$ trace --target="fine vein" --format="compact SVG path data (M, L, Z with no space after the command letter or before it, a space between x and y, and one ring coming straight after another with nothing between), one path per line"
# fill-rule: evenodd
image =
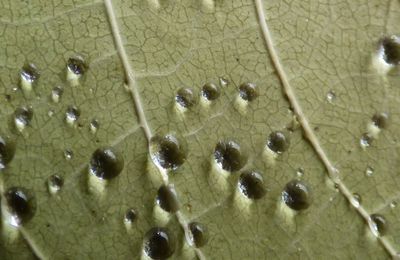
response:
M272 37L266 22L266 18L263 5L262 0L255 0L255 4L261 30L270 56L282 84L284 93L285 93L303 129L304 134L323 163L328 172L330 178L338 187L341 192L350 203L353 197L350 191L338 177L338 170L333 166L318 140L316 136L304 114L286 75L273 44ZM385 249L390 253L393 258L396 254L396 251L386 238L378 237L379 240ZM371 223L371 220L367 211L361 205L355 209L362 216L367 223Z

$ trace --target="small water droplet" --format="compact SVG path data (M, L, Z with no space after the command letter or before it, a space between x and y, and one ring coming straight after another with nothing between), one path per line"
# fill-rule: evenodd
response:
M367 167L365 172L367 177L371 177L373 175L374 171L374 169L372 167L368 166Z
M24 107L20 107L16 109L14 115L14 121L16 128L20 131L21 131L27 127L30 123L33 117L33 112L32 108Z
M37 68L34 64L30 63L23 65L21 72L20 73L21 80L24 82L32 84L33 83L40 78L40 74Z
M179 201L178 201L176 192L172 185L167 185L169 186L162 185L159 189L157 193L156 201L159 206L164 210L170 213L175 213L179 208Z
M258 199L262 198L265 194L264 182L262 176L258 172L252 171L246 171L241 174L239 179L238 186L243 195L250 199Z
M250 102L256 99L258 96L259 95L257 86L253 83L251 83L247 82L249 83L244 83L239 86L239 94L242 99L246 101Z
M208 83L204 85L201 92L202 96L207 100L212 101L217 99L220 95L220 91L219 89L215 84L211 83Z
M48 116L51 117L53 116L55 112L54 113L54 109L53 111L52 109L48 111Z
M77 55L68 59L67 66L68 70L76 75L83 75L87 69L87 65L85 63L83 57Z
M89 172L98 178L108 180L114 178L120 174L124 167L124 160L121 154L110 147L105 148L100 148L95 151L92 155L89 165Z
M336 95L335 92L331 91L328 92L326 97L329 103L333 103L336 99Z
M382 129L386 128L388 123L389 117L388 113L383 112L383 113L376 114L372 117L372 121L374 125L380 129Z
M304 210L308 208L311 204L312 200L309 187L307 186L309 185L304 182L299 180L293 180L286 184L286 185L282 193L282 199L287 206L294 210Z
M57 86L53 88L51 93L51 97L53 102L58 103L60 101L63 94L63 90L64 91L62 87L58 86Z
M64 182L62 177L61 177L58 175L54 174L49 177L47 182L50 193L55 193L61 190L62 187Z
M171 234L167 228L159 227L154 227L148 231L145 235L143 248L145 254L149 257L153 259L166 259L172 256L175 250L175 243L174 239Z
M189 108L193 106L196 102L195 97L193 93L192 89L188 88L180 88L177 92L176 97L175 95L175 100L177 103L179 105L184 108Z
M232 140L226 141L219 141L215 148L214 153L214 157L217 164L224 170L231 172L237 171L241 169L245 164L247 160L246 156L243 153L239 144Z
M75 106L68 106L68 107L65 114L65 119L68 124L73 125L74 125L79 118L80 116L80 110Z
M375 236L383 236L386 234L387 230L387 223L386 218L379 214L373 214L371 215L370 216L370 225L371 229Z
M229 84L229 80L223 77L220 77L219 79L221 87L222 85L223 87L228 85Z
M365 148L370 146L373 140L373 139L368 133L364 133L361 137L360 139L360 143L361 147Z
M16 145L15 144L11 139L4 137L0 136L0 170L5 168L7 164L9 164L12 160L15 154Z
M287 150L290 144L289 138L282 132L280 131L273 131L269 136L267 140L267 145L269 149L275 153L280 154Z
M202 247L207 243L208 239L208 233L207 229L203 224L196 222L192 222L188 225L190 232L190 241L191 245L193 245L198 248Z
M71 160L73 157L73 151L69 149L65 149L67 150L64 150L64 158L67 160Z
M170 169L175 170L184 163L186 159L186 155L182 147L177 138L171 135L161 136L155 135L157 136L151 137L150 148L151 157L155 164L164 169Z
M124 219L125 223L133 223L137 218L137 212L133 209L128 209L126 213L125 214Z
M304 173L304 169L301 167L297 169L296 173L297 177L301 178L302 176L303 178Z
M400 39L397 35L393 35L389 37L384 37L380 42L379 51L381 54L383 59L387 64L392 65L396 65L400 64Z
M397 202L394 201L390 203L390 206L393 210L393 208L397 207Z
M351 201L350 201L352 205L356 208L358 208L360 206L361 202L361 197L358 193L354 193L352 199L351 197Z
M19 187L12 187L7 190L4 195L5 202L1 205L5 207L5 211L9 214L10 220L9 220L11 225L17 227L24 224L32 218L35 212L36 204L34 198L26 189Z
M90 122L89 128L90 130L94 135L96 133L100 126L98 120L94 119Z

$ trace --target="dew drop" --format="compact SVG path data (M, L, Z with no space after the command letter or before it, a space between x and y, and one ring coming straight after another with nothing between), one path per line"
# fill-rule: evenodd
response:
M390 206L392 209L397 207L397 202L394 201L390 203Z
M51 117L53 116L55 112L54 113L54 109L53 111L52 109L48 111L48 116Z
M51 94L51 98L53 102L58 103L60 101L63 94L63 90L64 91L62 87L58 86L53 88Z
M47 185L48 183L48 189L50 193L56 193L60 191L64 183L63 178L58 175L54 174L48 178Z
M361 137L360 140L360 144L362 148L366 148L370 146L373 140L373 139L368 133L364 133Z
M85 64L84 60L81 56L77 55L68 59L67 64L68 71L72 72L74 74L79 76L84 74L87 69L87 65Z
M336 96L335 92L331 91L328 92L326 97L328 102L331 103L332 103L336 100Z
M219 89L215 84L211 83L208 83L204 85L201 92L202 96L207 100L212 101L217 99L220 95L220 91Z
M371 177L373 175L374 171L374 169L372 167L368 166L367 167L365 173L367 177Z
M71 160L73 157L73 151L69 149L65 149L67 150L64 150L64 158L67 160Z
M99 128L100 126L99 122L97 121L99 120L93 119L90 123L89 128L91 132L91 133L95 134Z
M80 116L80 110L75 106L68 106L68 107L65 114L65 119L68 124L73 125L74 125L79 118Z
M228 85L229 84L229 80L223 77L220 77L219 80L221 86L223 86L223 87Z
M196 222L192 222L188 225L190 232L189 234L190 238L190 243L196 247L198 248L202 247L207 243L208 239L208 233L207 229L203 224Z
M379 48L379 52L382 56L383 59L387 64L392 65L396 65L400 64L400 39L397 35L392 35L392 36L381 39Z
M386 234L387 230L387 222L385 218L382 215L378 214L374 214L370 215L370 225L371 229L375 236L383 236Z
M167 185L169 186L162 185L159 189L157 193L156 201L159 206L164 210L170 213L175 213L179 208L179 201L178 201L176 192L172 185Z
M303 178L304 173L304 169L301 167L297 169L296 172L297 177L301 178L302 176Z
M377 127L380 129L382 129L386 128L388 123L389 117L389 115L387 113L383 112L384 113L375 114L372 118L372 123Z
M95 151L92 155L89 165L89 172L95 176L101 179L108 180L114 178L120 174L124 167L124 160L121 154L110 147L105 148L100 148Z
M7 164L9 164L12 160L15 154L15 151L16 147L14 142L8 138L7 138L0 136L0 170L5 168Z
M230 172L238 171L243 167L247 160L246 156L243 153L239 144L231 140L226 141L219 141L215 148L214 153L214 157L217 164L224 170Z
M150 144L150 149L151 157L155 164L164 169L170 169L175 170L184 163L186 159L186 155L181 145L177 139L171 135L161 136L155 135L157 136L152 137Z
M176 103L182 107L183 108L189 108L195 105L196 102L192 89L188 88L180 88L177 92L175 99Z
M262 176L258 172L252 171L246 171L241 174L239 180L238 185L239 189L243 195L250 199L254 199L254 200L262 198L265 194L264 182Z
M354 193L351 199L350 200L351 204L356 208L358 208L360 206L361 202L361 197L358 193Z
M33 117L33 112L32 108L24 107L20 107L16 109L14 113L14 121L16 128L20 131L21 131L27 127L30 123Z
M20 73L21 81L22 79L23 84L26 83L31 84L38 80L40 76L40 74L37 68L34 64L30 63L29 64L25 64L22 68L21 72Z
M282 193L282 199L288 207L292 208L291 209L299 211L300 210L304 210L308 208L311 204L312 200L310 192L310 190L307 184L302 181L298 180L293 180L286 184L286 185Z
M159 227L154 227L148 231L145 235L144 242L144 253L149 257L153 259L166 259L172 256L174 252L175 248L175 244L174 239L167 228Z
M36 204L34 199L26 189L18 187L12 187L6 191L4 195L5 203L1 203L5 208L5 212L7 212L10 218L10 225L17 227L24 224L32 218L35 212Z
M246 101L250 102L256 99L258 96L259 95L257 86L253 83L244 83L239 86L239 94L242 99Z
M269 149L275 153L280 154L287 150L290 144L289 139L283 132L279 131L273 131L269 136L267 140L267 145Z
M133 223L137 218L137 212L133 209L128 209L125 214L124 219L125 223Z

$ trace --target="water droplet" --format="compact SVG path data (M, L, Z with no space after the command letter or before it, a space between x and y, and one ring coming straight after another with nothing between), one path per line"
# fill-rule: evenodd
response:
M220 91L219 89L215 84L211 83L208 83L204 85L201 92L202 96L207 100L212 101L217 99L220 95Z
M298 180L293 180L286 184L286 185L282 193L282 198L284 202L285 202L287 206L294 210L304 210L308 208L311 204L312 200L310 192L310 190L307 184L302 181Z
M121 154L110 147L106 148L100 148L95 151L92 155L89 165L89 172L98 178L108 180L114 178L120 174L124 167L124 160Z
M373 140L373 139L368 133L364 133L361 137L360 139L360 143L361 147L365 148L370 146Z
M73 157L73 151L69 149L65 149L67 150L64 150L64 158L67 160L71 160Z
M189 108L193 106L196 102L192 89L188 88L180 88L177 92L175 99L177 103L178 104L182 107L185 108Z
M190 243L196 247L198 248L202 247L207 243L208 239L208 233L207 229L203 224L196 222L192 222L188 225L190 232Z
M400 64L400 39L397 35L392 35L392 36L381 39L379 48L379 52L382 56L383 59L387 64L392 65L396 65Z
M329 103L333 103L336 99L336 95L335 92L331 91L328 92L326 97Z
M246 156L243 153L239 144L231 140L227 141L219 141L215 148L214 153L214 157L217 164L224 170L231 172L240 170L243 167L247 160Z
M54 109L53 111L52 109L48 111L48 116L51 117L53 116L55 112L54 113Z
M367 177L371 177L373 175L374 171L375 170L371 167L369 165L366 169L366 173L365 171Z
M390 206L393 210L393 208L397 207L397 202L394 201L390 203Z
M170 169L175 170L185 162L186 156L184 151L182 147L178 141L175 137L171 135L161 136L156 135L151 139L151 143L150 147L151 157L155 164L159 166L164 169Z
M380 129L382 129L386 128L388 123L389 117L390 116L386 113L385 112L377 114L376 114L372 117L372 121L374 125Z
M58 175L54 174L55 175L50 176L47 182L50 193L55 193L61 190L62 187L64 182L62 178Z
M20 75L22 81L31 84L33 83L40 78L40 74L37 68L34 64L30 63L29 64L25 64L22 68Z
M361 197L358 193L354 193L353 196L350 201L352 205L356 208L358 208L360 206L361 202Z
M175 250L175 244L174 239L171 234L167 228L159 227L154 227L148 231L145 235L144 242L144 253L149 257L153 259L166 259L172 256Z
M304 174L304 169L301 167L297 169L296 173L297 177L301 178Z
M16 147L14 142L8 138L0 136L0 170L5 168L8 163L10 163L13 158L15 154L15 149Z
M77 55L76 56L69 58L67 63L67 67L69 71L76 75L83 75L87 69L87 65L85 64L84 60L81 56Z
M242 99L250 102L254 100L258 97L258 90L257 86L253 83L244 83L239 86L239 94Z
M33 117L33 112L32 108L24 107L20 107L18 108L17 108L14 114L14 121L16 128L20 131L21 131L27 127L30 123Z
M223 87L228 85L229 84L229 80L223 77L220 77L219 79L221 87L222 85Z
M18 187L12 187L6 191L4 195L5 203L1 204L5 207L5 210L9 214L10 220L10 224L16 227L22 225L31 219L35 213L36 205L34 198L30 194L26 189Z
M126 213L125 212L124 221L127 223L133 223L137 218L137 214L135 210L133 209L128 209Z
M264 184L262 176L258 172L252 171L246 171L241 174L239 179L238 186L243 195L250 199L258 199L262 198L265 194L265 191Z
M267 141L267 145L269 149L275 153L280 154L287 150L289 146L290 142L289 139L283 132L279 131L275 131L270 134Z
M58 103L60 100L63 94L63 88L59 86L52 88L51 97L53 102Z
M95 119L93 119L90 123L89 127L90 131L94 134L96 133L100 126L98 121Z
M159 189L157 193L156 201L159 206L164 210L170 213L175 213L179 208L179 201L178 201L176 192L172 185L167 185L169 186L162 185Z
M385 218L382 215L378 214L374 214L370 215L370 225L371 229L375 236L383 236L386 234L387 230L387 222Z
M80 110L75 106L68 106L68 107L65 114L65 119L68 124L73 125L74 125L79 118L80 116Z

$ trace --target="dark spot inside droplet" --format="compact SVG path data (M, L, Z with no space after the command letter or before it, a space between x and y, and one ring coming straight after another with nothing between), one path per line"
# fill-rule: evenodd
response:
M383 112L383 113L376 114L372 117L372 121L375 126L381 129L382 129L386 128L388 123L389 117L389 115L388 114Z
M203 246L207 243L208 239L208 232L206 227L200 223L196 222L193 222L189 224L190 236L191 241L194 246L199 248Z
M75 122L79 119L80 115L80 110L75 106L68 106L66 112L66 118L67 122Z
M55 190L53 191L58 191L62 188L63 184L64 183L63 178L58 175L54 174L49 177L48 182L49 188Z
M68 59L67 66L69 70L73 73L77 75L81 75L84 74L87 69L87 66L84 60L81 56L76 56Z
M286 185L282 193L282 198L284 202L285 202L287 206L294 210L304 210L308 208L311 204L312 200L310 192L310 190L307 184L302 181L298 180L293 180L286 184Z
M13 158L15 154L15 147L16 149L15 143L10 139L5 137L1 137L0 135L0 169L4 168L8 163L10 163Z
M22 225L31 219L35 213L36 205L34 198L29 193L26 189L18 187L12 187L5 192L4 196L6 204L7 210L11 216L12 220L11 219L11 224L17 226Z
M190 88L180 88L177 92L175 99L177 103L178 104L183 107L186 108L192 107L196 102L193 92Z
M204 98L210 101L216 100L220 95L220 91L218 87L214 84L212 83L208 83L203 86L201 93Z
M20 107L16 109L14 114L15 118L15 122L17 126L22 127L29 125L33 117L33 110L29 107Z
M175 243L174 239L171 234L167 228L159 227L154 227L147 232L144 239L144 251L146 255L153 259L166 259L172 256L174 252L175 248Z
M175 170L185 162L186 156L184 151L177 139L171 135L164 136L154 136L151 140L151 145L150 149L152 158L155 163L161 167L165 169L170 169Z
M38 70L35 65L31 63L28 63L23 66L20 74L22 79L31 83L32 83L40 78L40 74Z
M239 86L239 94L242 99L250 102L254 100L258 97L258 90L257 86L253 83L244 83Z
M90 173L98 177L98 178L108 180L114 178L119 175L122 170L124 166L124 161L122 155L116 151L112 148L108 147L109 148L100 148L95 151L92 156L90 161L89 168Z
M175 213L179 208L179 204L176 193L173 187L172 186L168 186L162 185L159 189L157 193L156 201L159 206L164 210L170 213Z
M379 236L384 236L387 232L387 222L386 218L379 214L374 214L370 215L371 220L374 224L374 228L376 232Z
M257 172L253 171L246 171L241 174L239 180L238 185L240 190L244 195L250 199L258 199L262 198L265 194L265 191L263 179L261 175Z
M381 40L380 45L381 50L383 50L383 58L385 62L391 65L396 65L400 64L400 38L394 35L390 37L386 37Z
M128 209L126 213L125 214L124 218L125 222L131 223L135 221L137 218L137 212L133 209Z
M237 171L243 167L247 160L246 156L243 153L239 144L231 140L227 141L220 141L216 146L214 152L214 156L217 163L223 169L230 172Z
M267 140L267 145L269 149L278 154L280 154L287 150L290 144L289 139L283 132L279 131L275 131L270 134Z

